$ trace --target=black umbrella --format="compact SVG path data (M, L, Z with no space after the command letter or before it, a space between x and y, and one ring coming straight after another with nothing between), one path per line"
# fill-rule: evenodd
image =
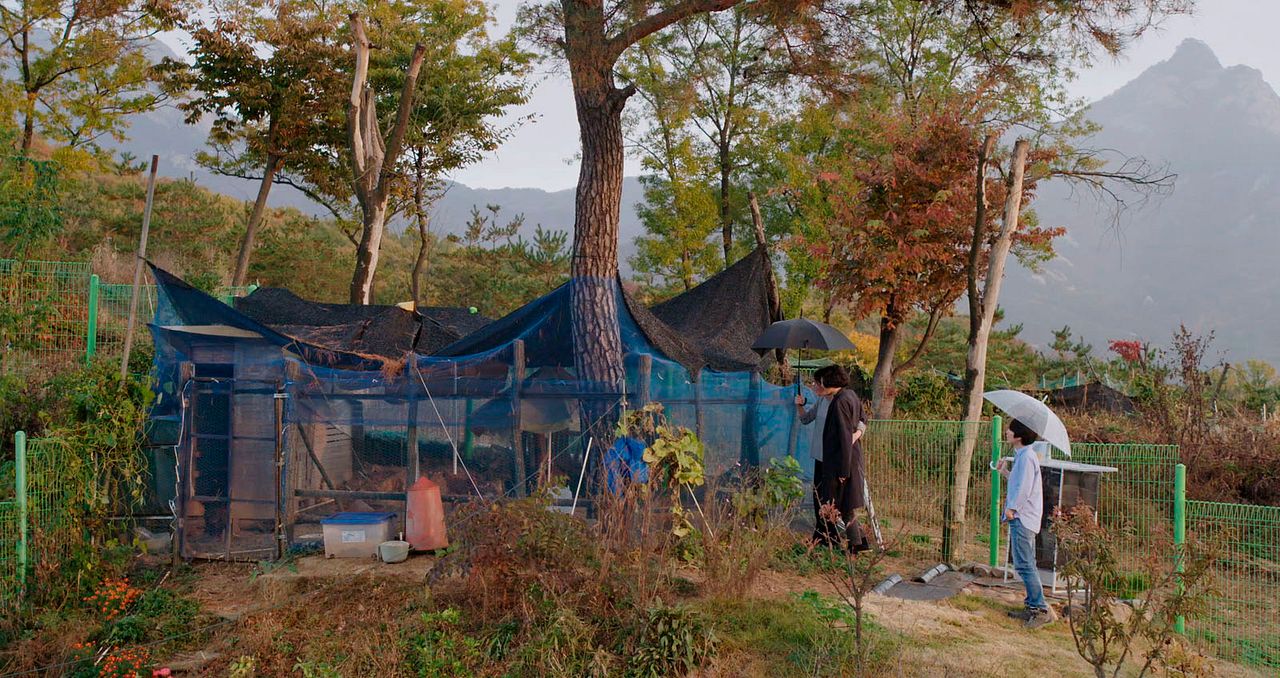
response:
M752 349L761 352L774 349L855 350L854 345L845 335L832 326L807 319L801 318L772 323L754 342Z
M761 352L776 349L855 350L854 344L841 332L830 325L803 318L773 322L754 342L752 349ZM800 392L800 379L797 373L795 384L797 396Z

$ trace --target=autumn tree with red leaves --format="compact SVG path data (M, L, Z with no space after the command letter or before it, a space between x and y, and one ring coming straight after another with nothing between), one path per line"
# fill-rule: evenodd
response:
M972 239L976 196L971 150L978 141L979 128L967 119L972 107L960 104L932 106L912 117L876 112L867 122L876 132L873 143L832 154L817 176L826 189L829 220L823 238L810 243L810 252L824 265L820 284L830 289L836 298L851 302L857 316L879 315L879 350L873 381L873 416L891 418L895 399L894 382L921 355L941 320L948 315L966 288L969 247ZM1019 248L1049 253L1051 239L1062 231L1055 229L1028 228L1017 233ZM897 360L909 320L916 313L926 314L928 323L905 359Z

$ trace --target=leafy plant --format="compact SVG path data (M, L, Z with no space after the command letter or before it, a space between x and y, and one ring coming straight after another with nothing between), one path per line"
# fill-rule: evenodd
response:
M689 536L694 530L690 515L681 505L680 497L682 489L688 491L705 483L704 447L694 432L684 427L671 424L664 415L664 406L660 403L651 403L636 411L624 412L617 426L617 435L650 441L643 454L643 461L650 466L651 477L657 486L667 491L671 495L672 534L680 538Z
M256 657L249 655L242 655L234 660L230 665L229 670L229 678L253 678L257 675L256 668Z
M1174 545L1163 539L1152 547L1142 562L1141 577L1148 585L1127 607L1117 596L1115 583L1132 579L1133 575L1122 570L1113 540L1089 506L1081 505L1067 511L1055 510L1053 528L1060 547L1069 559L1061 569L1072 604L1068 618L1078 654L1090 665L1096 678L1118 677L1131 659L1140 658L1142 662L1135 675L1146 676L1155 668L1175 663L1184 667L1196 664L1172 643L1178 618L1197 614L1206 610L1210 584L1211 553L1199 544ZM1141 650L1140 644L1150 649Z
M698 612L684 607L668 607L660 604L647 610L639 643L633 655L627 674L635 678L658 678L670 676L683 676L701 666L716 654L717 639L713 631Z
M424 628L407 640L407 660L410 670L416 675L425 678L456 676L469 676L473 674L472 667L482 662L485 655L480 640L471 635L465 634L459 629L461 614L457 609L447 608L438 612L427 612L420 617Z
M303 661L299 660L294 666L294 671L298 672L305 678L342 678L342 674L334 667L325 662Z

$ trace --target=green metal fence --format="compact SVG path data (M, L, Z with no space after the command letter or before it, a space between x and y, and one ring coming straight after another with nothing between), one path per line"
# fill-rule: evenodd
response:
M1000 491L988 465L993 455L1007 452L989 422L914 421L871 421L864 443L869 483L878 518L891 535L918 544L941 545L950 474L956 449L966 433L977 438L970 478L966 517L968 537L957 548L957 561L1003 559L1001 533L992 515L998 516ZM1192 538L1213 543L1221 552L1214 574L1214 591L1206 617L1186 620L1187 632L1220 658L1280 669L1280 508L1184 500L1187 529ZM1176 502L1175 477L1179 459L1178 447L1165 445L1073 443L1073 461L1113 467L1117 472L1102 475L1099 516L1116 541L1122 567L1138 568L1141 559L1150 557L1152 545L1180 537L1174 530ZM993 488L998 501L992 503Z
M88 481L91 473L89 460L73 453L64 441L56 439L32 439L27 442L27 499L30 529L28 543L29 576L34 585L52 579L62 563L61 556L69 553L86 540L82 518L88 505L98 500L83 493L95 485Z
M1186 621L1188 633L1206 644L1218 655L1238 662L1280 669L1280 557L1280 507L1276 507L1189 501L1187 505L1188 531L1193 538L1210 545L1217 553L1213 570L1214 595L1207 614Z
M0 371L15 372L27 367L38 367L43 370L64 368L96 355L118 355L123 346L133 289L131 284L102 284L88 263L0 260L0 339ZM155 285L142 285L140 291L135 330L135 345L148 343L151 339L145 325L154 316L156 305ZM227 304L252 292L257 285L218 288L213 294Z
M917 545L929 544L940 551L956 453L967 434L975 439L975 450L971 466L966 514L967 538L956 547L959 559L984 560L988 551L991 484L990 475L991 425L985 422L884 420L869 422L863 445L871 497L879 520L890 534Z
M21 598L22 584L21 576L22 572L18 559L20 528L16 501L0 501L0 617L14 610Z
M27 439L23 432L18 432L13 439L15 466L15 497L13 501L0 502L0 593L0 616L14 613L21 607L24 591L31 591L54 579L70 553L87 540L83 520L84 510L95 498L84 494L91 486L92 470L91 461L73 453L64 441L53 439Z
M88 321L88 296L90 269L87 263L0 260L0 294L3 298L0 307L0 370L13 371L27 365L55 366L60 363L71 363L84 354Z
M976 439L968 483L965 540L956 546L955 560L990 561L992 552L1003 558L998 520L993 524L992 495L1000 496L989 465L994 455L1011 454L988 422L928 421L870 421L864 444L869 482L878 518L893 532L916 543L931 543L941 548L954 459L966 434ZM1145 554L1144 544L1159 533L1167 537L1172 524L1174 468L1179 459L1176 446L1139 444L1073 444L1073 461L1114 467L1118 471L1103 475L1099 510L1105 525L1124 541L1120 551L1135 562ZM994 516L1000 515L997 501Z

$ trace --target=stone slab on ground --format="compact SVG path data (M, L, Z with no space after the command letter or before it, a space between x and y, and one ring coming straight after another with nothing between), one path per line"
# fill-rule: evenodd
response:
M890 588L885 594L890 597L919 601L934 601L946 599L958 594L976 579L973 575L952 571L948 571L937 576L928 583L922 583L907 581L903 581Z

